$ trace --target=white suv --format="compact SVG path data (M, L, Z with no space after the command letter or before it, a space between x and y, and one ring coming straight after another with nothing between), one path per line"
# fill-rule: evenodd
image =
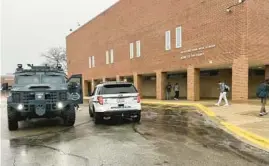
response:
M115 116L118 116L126 118L132 118L135 122L139 122L140 121L141 113L141 106L140 97L135 87L132 83L122 82L106 82L108 83L103 83L96 86L92 95L89 100L89 113L91 117L94 117L95 124L99 124L103 119L106 120L110 119Z

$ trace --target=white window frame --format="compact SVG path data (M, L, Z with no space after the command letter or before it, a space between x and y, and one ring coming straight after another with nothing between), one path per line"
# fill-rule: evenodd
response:
M134 57L134 43L130 43L130 59L133 59Z
M182 26L180 26L176 28L176 48L181 48L182 46Z
M106 64L109 64L110 63L109 59L110 61L109 55L109 51L106 51Z
M89 64L89 68L92 68L92 60L90 55L88 62Z
M140 40L138 41L136 41L136 56L139 57L141 56L141 44Z
M166 51L171 50L171 31L169 30L165 32L165 49Z
M93 55L91 60L92 64L92 68L96 67L95 66L95 57Z
M110 63L113 64L114 62L114 50L112 48L110 51Z

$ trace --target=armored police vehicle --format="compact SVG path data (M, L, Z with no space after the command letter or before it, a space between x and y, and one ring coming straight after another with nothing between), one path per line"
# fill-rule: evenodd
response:
M8 122L8 126L9 130L18 130L18 121L21 121L34 118L48 118L61 117L63 120L63 124L67 126L73 126L75 122L76 115L75 110L75 106L83 102L82 85L82 74L73 75L68 79L65 73L59 64L56 67L28 65L28 69L24 69L22 65L18 63L18 67L16 70L14 83L12 87L10 95L7 100Z

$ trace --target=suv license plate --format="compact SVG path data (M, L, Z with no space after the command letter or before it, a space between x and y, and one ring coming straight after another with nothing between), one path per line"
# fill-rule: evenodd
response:
M120 98L116 101L119 103L124 103L124 99Z

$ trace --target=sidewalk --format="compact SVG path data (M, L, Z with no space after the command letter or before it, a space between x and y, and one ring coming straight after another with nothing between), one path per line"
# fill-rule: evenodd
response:
M262 117L259 116L259 111L261 107L257 105L247 104L233 104L227 107L222 106L218 107L211 107L210 109L216 113L217 117L218 117L223 120L228 122L241 128L251 132L269 139L269 115L266 115ZM269 106L267 106L267 110L269 111Z
M252 100L246 103L233 103L229 106L222 106L218 107L214 105L217 102L214 100L210 100L193 102L184 100L174 101L175 100L164 101L158 100L144 99L141 103L150 104L162 104L185 105L193 106L197 107L210 117L218 120L222 126L232 133L236 136L242 138L252 144L260 147L264 149L269 150L269 114L262 117L259 116L260 107L258 100ZM269 111L269 105L266 106L267 110Z

